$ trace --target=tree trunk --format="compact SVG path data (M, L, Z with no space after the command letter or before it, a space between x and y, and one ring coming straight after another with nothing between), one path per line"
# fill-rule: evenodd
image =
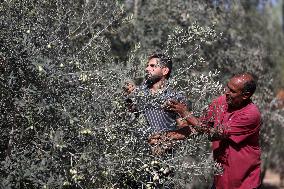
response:
M284 33L284 0L282 0L282 30Z
M134 0L133 14L133 17L136 18L137 18L138 14L138 12L139 0Z

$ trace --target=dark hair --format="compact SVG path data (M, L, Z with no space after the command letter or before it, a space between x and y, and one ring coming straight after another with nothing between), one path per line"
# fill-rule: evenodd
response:
M247 81L245 84L244 82L243 93L248 92L252 94L255 92L257 84L256 80L252 79L254 80Z
M169 68L169 71L167 75L166 74L166 79L169 79L172 69L172 61L170 57L162 53L154 53L150 55L148 59L148 61L153 58L155 58L159 59L160 62L159 62L161 65L166 67Z
M246 73L243 73L235 75L235 77L248 76L249 80L248 81L244 83L244 86L242 92L244 93L248 92L252 94L254 94L255 91L257 86L257 79L256 75L253 74L248 72L244 72Z

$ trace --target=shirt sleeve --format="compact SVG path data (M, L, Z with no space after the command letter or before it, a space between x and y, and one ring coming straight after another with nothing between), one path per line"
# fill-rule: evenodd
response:
M219 112L220 114L219 108L220 110L220 105L218 103L218 99L213 100L212 102L200 117L199 119L203 124L203 126L212 127L214 126L214 122L216 122L216 117L218 117Z

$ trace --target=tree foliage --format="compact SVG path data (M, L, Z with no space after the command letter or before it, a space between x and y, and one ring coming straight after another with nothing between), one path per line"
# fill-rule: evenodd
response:
M151 51L156 48L162 48L167 49L167 43L171 40L170 35L176 26L184 30L193 23L197 23L203 26L213 27L216 33L220 35L215 41L202 45L195 52L196 46L191 44L181 45L176 55L172 55L174 59L175 68L181 68L185 65L188 66L188 56L196 53L202 56L203 63L197 63L197 66L189 73L184 75L187 81L192 80L194 76L199 76L215 70L221 71L217 78L224 85L229 77L235 73L244 72L253 72L258 78L258 88L253 99L255 103L259 106L262 113L263 121L261 136L261 140L263 152L263 164L265 167L271 157L278 157L279 161L283 161L278 154L272 153L273 145L277 146L278 140L276 135L282 136L277 130L282 129L282 116L273 109L271 105L278 87L283 85L282 78L283 56L281 52L284 44L278 43L283 40L283 36L280 23L275 22L271 15L273 10L269 1L179 1L159 1L159 0L148 2L135 0L126 2L130 2L128 11L136 15L137 19L133 21L133 25L126 26L128 32L126 38L124 34L116 33L124 44L131 43L136 40L141 41L141 52ZM191 101L194 102L194 107L199 104L198 97L189 92L188 94ZM195 39L198 34L195 31L192 35ZM200 107L197 106L193 111L200 111ZM198 85L196 82L192 87ZM125 31L123 27L120 31ZM212 99L213 95L208 100Z
M221 3L217 1L138 1L95 1L89 0L83 1L16 1L1 2L1 52L0 56L1 86L1 140L0 160L1 188L143 188L161 188L173 185L184 187L199 179L210 181L210 176L216 167L210 157L209 143L204 135L192 134L188 139L175 144L175 153L162 157L152 155L148 143L147 123L142 115L138 116L128 111L121 88L127 79L141 80L148 53L160 48L174 59L174 74L170 84L173 88L184 92L193 104L193 110L197 116L201 114L213 98L222 92L222 85L231 74L241 71L251 71L259 77L259 88L254 99L262 111L264 123L262 127L263 145L267 159L272 156L270 149L270 139L274 137L276 145L280 138L274 126L283 120L283 116L269 105L272 100L275 74L274 70L280 58L281 44L274 49L274 42L278 39L265 27L269 21L258 11L255 5L250 4L250 8L242 3Z
M107 38L110 26L115 26L121 20L124 13L119 4L106 1L79 1L74 2L54 1L35 2L25 1L5 1L3 5L2 23L4 29L1 33L2 46L1 51L1 112L1 126L3 130L1 140L1 187L8 188L36 188L40 187L49 188L105 188L114 187L133 188L145 186L152 187L162 187L173 182L183 184L188 181L179 181L181 177L168 176L174 168L176 174L183 175L191 179L196 175L203 177L212 170L213 162L207 155L194 155L203 153L208 144L203 136L193 136L178 147L183 154L176 157L160 158L151 155L147 141L146 124L142 117L137 120L133 121L133 115L127 112L121 90L122 84L134 69L115 64L110 53L110 43ZM173 45L189 42L198 46L206 40L215 40L215 33L209 29L204 29L197 25L193 25L187 32L177 29L173 36ZM183 160L186 153L191 159L192 164L185 165ZM201 32L193 38L189 35ZM172 48L172 53L178 48ZM182 174L187 170L188 174Z

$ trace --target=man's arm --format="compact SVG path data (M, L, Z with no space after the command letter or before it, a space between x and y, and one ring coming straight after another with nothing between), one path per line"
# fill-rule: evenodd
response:
M191 132L191 127L190 129L189 125L186 120L180 117L176 119L176 124L177 122L178 129L173 131L169 131L165 133L158 133L151 135L151 136L148 140L150 144L155 144L159 141L167 139L172 140L182 140L189 136Z
M127 81L123 87L124 95L126 96L133 92L134 91L136 87L134 83L135 82Z
M127 81L123 87L123 94L125 98L125 102L127 107L130 112L135 112L133 113L137 112L136 108L133 103L132 98L131 100L130 96L134 91L136 89L136 85L132 82L131 81Z
M185 104L175 101L172 100L167 103L168 109L177 112L181 117L181 118L187 122L187 124L191 125L192 128L198 132L203 133L207 133L209 136L209 138L211 141L223 139L227 137L227 133L226 135L223 128L216 128L212 127L207 123L202 122L200 119L192 115L192 113L190 112Z

